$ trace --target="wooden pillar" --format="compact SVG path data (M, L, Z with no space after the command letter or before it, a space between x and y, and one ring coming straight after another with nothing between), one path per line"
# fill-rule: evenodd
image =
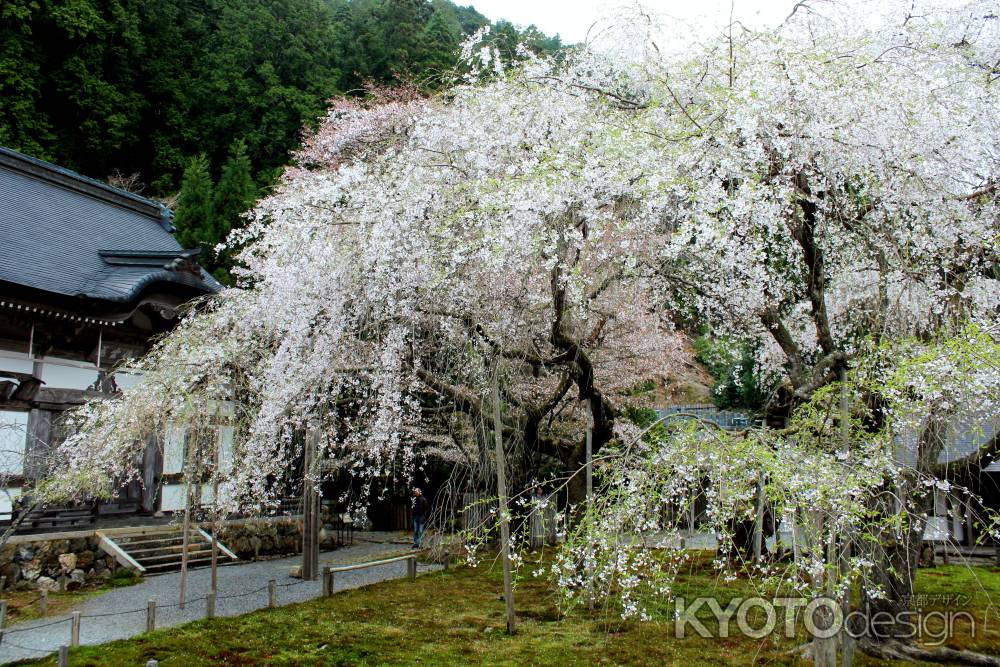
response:
M27 434L23 462L23 475L26 481L33 482L45 476L49 472L46 468L46 464L49 460L52 447L53 423L53 412L37 408L29 410L26 428Z
M322 597L328 597L332 594L333 580L333 574L330 566L325 566L322 571L321 581L322 585Z
M163 458L160 451L159 439L163 434L159 434L148 437L143 455L141 502L141 512L152 514L158 510L159 482L162 476Z
M77 611L73 611L71 617L71 645L75 647L80 646L80 636L81 612Z
M591 510L593 491L593 462L592 458L593 420L593 416L588 403L587 422L587 428L585 437L586 493L586 508L589 513ZM587 597L588 609L592 611L594 608L595 600L593 576L593 572L588 568L586 572L588 596Z
M498 509L500 518L501 536L501 547L503 564L504 594L506 609L507 631L512 634L516 631L516 624L513 595L511 558L510 560L510 530L507 505L507 494L505 472L506 461L503 447L501 410L498 385L499 380L498 371L493 380L493 415L495 439L495 450L498 492Z
M764 512L765 500L764 496L765 484L764 471L760 471L758 477L756 513L754 527L754 540L753 545L755 562L760 563L762 559L763 546L764 520Z
M965 517L965 536L966 544L970 547L974 547L976 543L976 535L973 529L973 521L974 515L972 507L973 500L971 494L968 494L964 503Z
M303 533L302 580L315 580L319 573L318 569L319 557L319 501L315 486L315 471L318 467L316 460L318 447L319 433L316 429L311 428L306 431L304 450L303 475Z
M179 588L179 608L184 609L186 605L188 559L189 559L191 509L192 501L192 480L194 473L197 442L189 428L189 432L185 440L186 454L185 477L185 504L183 525L181 564Z

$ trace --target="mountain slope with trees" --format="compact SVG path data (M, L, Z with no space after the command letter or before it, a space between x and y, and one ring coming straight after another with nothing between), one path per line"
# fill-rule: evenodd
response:
M257 189L270 185L301 138L301 130L321 115L328 99L343 94L358 94L364 86L411 80L427 92L442 86L443 74L454 65L460 41L490 21L471 7L459 7L446 0L103 0L13 0L0 5L0 144L99 178L138 174L144 195L169 198L180 187L185 170L203 155L211 178L221 179L236 143ZM503 21L493 26L498 42L526 41L542 52L560 48L559 38L547 38L532 27L522 31ZM235 201L227 201L209 217L225 213L226 219L206 221L206 228L184 230L204 242L221 240L217 233L205 238L207 228L221 232L239 223ZM237 200L253 200L242 182Z

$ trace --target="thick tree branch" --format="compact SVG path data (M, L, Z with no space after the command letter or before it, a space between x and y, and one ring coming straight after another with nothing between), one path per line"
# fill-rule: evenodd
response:
M818 342L824 353L828 355L834 352L835 346L830 327L825 298L826 273L822 249L817 244L815 238L815 227L817 223L818 206L813 200L806 176L800 172L796 178L796 186L801 196L796 200L801 214L801 220L798 224L790 223L790 230L802 250L806 271L806 281L812 316L817 333Z

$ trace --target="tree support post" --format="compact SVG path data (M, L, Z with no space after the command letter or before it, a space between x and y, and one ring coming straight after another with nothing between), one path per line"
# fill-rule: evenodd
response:
M313 472L316 466L316 462L319 434L315 428L309 428L306 433L304 451L303 474L303 546L302 579L311 581L316 579L319 573L319 523L318 498L316 492Z
M516 624L513 595L511 562L510 555L510 531L507 502L507 494L505 472L505 456L503 447L501 409L499 394L499 369L498 367L493 382L493 413L498 492L498 507L500 515L502 560L503 560L504 596L506 607L506 620L508 633L513 634L516 630Z
M334 576L330 566L328 566L323 568L322 575L322 596L327 597L331 596L333 592L333 582Z
M754 526L754 540L753 545L755 562L760 563L762 559L763 546L764 518L764 492L765 482L763 470L758 477L757 499L756 514Z
M593 415L588 411L588 425L585 438L585 453L586 503L587 511L590 511L593 493L593 472L592 449L593 427ZM587 584L587 602L588 610L593 611L595 603L595 599L593 581L593 572L591 567L587 564L586 568Z

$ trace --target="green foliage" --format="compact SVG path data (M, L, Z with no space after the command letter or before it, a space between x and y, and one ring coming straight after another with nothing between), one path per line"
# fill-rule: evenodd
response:
M715 404L720 408L738 408L758 412L766 401L766 396L755 368L754 351L745 344L724 340L713 339L703 335L694 339L693 344L697 360L705 366L716 382L712 393Z
M648 442L654 442L661 441L668 436L668 425L658 421L661 419L657 411L651 408L630 406L623 409L624 417L637 426L642 432L642 438ZM613 451L620 451L620 447L623 443L617 441L601 450L606 454Z
M215 175L234 140L243 139L257 184L268 185L298 142L302 128L320 116L328 98L361 89L371 82L384 84L413 79L430 91L448 81L440 75L454 66L460 41L489 21L471 7L458 7L447 0L223 0L208 4L187 0L14 0L0 5L0 143L100 178L118 172L139 173L155 196L174 192L190 155L204 151ZM498 25L499 34L512 44L524 39L544 50L554 43L532 29L522 33L509 24Z
M624 415L627 419L635 424L642 429L648 428L656 422L659 418L657 413L653 408L637 407L630 407L625 407Z
M108 589L133 586L143 581L143 576L128 568L118 568L112 572L110 576L105 582L103 587Z
M208 173L220 178L217 227L210 234L204 211L178 212L190 239L210 249L238 222L250 192L271 184L300 140L301 131L321 115L328 99L346 93L358 93L368 85L413 81L429 92L448 84L461 40L489 21L472 7L459 7L447 0L221 0L208 3L185 0L15 0L0 2L0 143L100 179L115 173L138 174L154 197L175 193L192 154L204 153ZM500 23L497 34L510 47L523 39L543 50L559 44L531 28L522 34L510 24ZM210 258L216 273L226 280L230 257ZM234 142L242 143L241 155L232 157Z
M228 158L222 169L219 181L214 192L212 204L212 226L214 239L225 240L232 229L239 226L242 220L241 216L253 206L257 196L257 188L251 174L251 163L247 156L245 143L239 139L232 144ZM213 266L206 265L221 282L228 284L232 282L229 272L232 262L231 252L227 252L214 256Z
M184 172L183 181L178 201L177 212L174 223L177 230L176 235L179 243L186 248L202 245L207 258L211 258L211 245L216 237L216 232L213 222L213 185L208 169L208 159L202 154L190 160Z
M435 10L421 34L421 59L430 76L438 75L443 80L448 80L442 74L455 67L456 61L456 54L454 46L459 40L459 28L456 20L452 17L447 16L445 12ZM425 77L425 80L433 81L433 78Z

